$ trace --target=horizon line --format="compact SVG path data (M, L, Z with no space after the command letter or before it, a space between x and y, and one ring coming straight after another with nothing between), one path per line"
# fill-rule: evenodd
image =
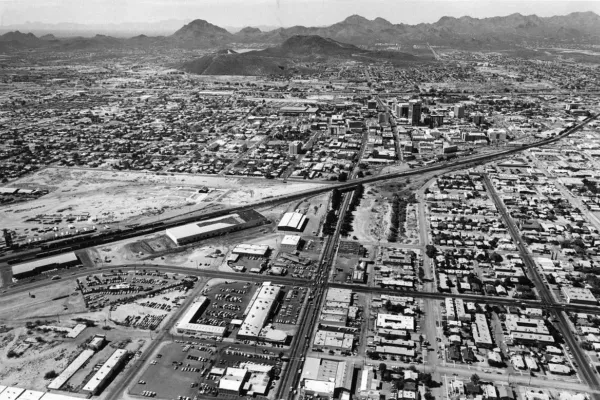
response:
M541 17L536 14L524 14L519 12L515 12L503 15L497 15L489 17L473 17L467 14L457 17L444 15L434 22L420 22L415 24L411 24L402 22L393 22L388 19L379 16L371 19L355 13L348 16L336 22L327 25L303 25L299 24L289 25L274 25L264 24L237 26L213 23L208 20L200 18L186 19L167 19L156 21L130 21L114 23L115 22L97 23L86 23L67 21L57 22L29 21L5 25L0 19L0 29L32 25L29 29L49 29L45 27L35 27L35 24L52 25L60 29L60 25L77 25L82 28L89 27L90 29L97 28L105 28L139 24L156 25L163 23L173 22L182 23L182 27L196 20L202 20L216 26L240 30L248 27L255 28L259 26L276 29L283 28L290 28L298 26L305 27L325 27L340 23L351 17L357 16L372 22L378 19L384 20L394 25L408 25L413 26L421 24L434 24L445 18L460 19L467 17L473 19L482 20L501 17L508 17L512 15L520 15L526 17L550 18L575 14L583 14L590 13L599 16L596 12L590 10L586 11L575 11L563 14L555 14L551 16ZM71 30L76 31L76 29Z

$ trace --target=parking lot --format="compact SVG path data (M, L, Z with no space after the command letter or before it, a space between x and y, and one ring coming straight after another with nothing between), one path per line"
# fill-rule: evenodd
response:
M275 352L242 345L228 345L210 346L201 342L177 340L162 346L156 358L148 360L141 378L131 387L130 394L137 395L143 395L144 391L157 394L149 397L176 399L181 396L193 398L198 395L223 397L218 393L218 387L220 376L209 374L212 368L238 367L242 362L249 362L273 365L275 379L271 386L273 388L281 370L281 363L279 355Z
M184 275L178 274L169 274L146 269L125 272L116 269L100 274L93 274L77 279L77 285L83 296L87 307L92 310L102 308L108 305L112 306L129 303L141 298L178 291L185 293L188 289L192 287L197 278L188 278Z
M232 320L242 318L243 314L251 299L257 287L256 284L242 281L224 281L228 283L219 283L215 285L207 285L207 288L201 293L209 299L209 305L198 320L196 322L210 325L221 326L225 326L230 324Z
M308 288L304 287L291 287L286 292L275 316L273 319L274 324L296 325L298 321L298 318L301 312L304 301L308 292Z
M143 391L155 392L157 398L177 398L177 396L187 396L194 397L198 392L198 387L192 387L192 383L200 384L202 372L214 363L214 356L211 352L215 351L214 347L198 346L183 352L187 344L172 343L163 346L157 358L150 360L146 365L146 369L138 382L132 386L131 394L142 395ZM212 386L217 387L214 381Z
M233 268L238 267L243 267L243 271L239 271L244 273L255 272L263 272L266 268L266 262L268 262L268 257L253 256L247 255L240 255L235 262L229 261L228 265Z
M288 270L287 274L292 277L307 279L311 279L314 275L317 267L317 262L309 255L302 254L298 256L288 253L280 252L275 260L271 265L271 267L277 267Z

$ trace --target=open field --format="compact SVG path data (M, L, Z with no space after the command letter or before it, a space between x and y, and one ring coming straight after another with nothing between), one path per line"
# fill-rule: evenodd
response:
M151 222L157 218L169 217L204 208L241 205L268 197L300 191L320 186L314 183L283 183L273 180L177 174L161 175L139 172L123 172L104 170L65 168L47 168L10 183L14 187L49 190L49 194L32 201L0 207L0 224L16 230L18 239L23 240L44 237L43 233L33 232L32 228L38 229L57 227L58 232L97 227L118 222L129 223ZM45 234L54 236L54 232Z
M47 286L27 292L23 292L7 295L2 298L2 302L0 306L0 321L24 321L37 318L55 318L60 315L67 315L86 311L82 296L77 290L77 286L75 280L62 280L60 281L49 281Z

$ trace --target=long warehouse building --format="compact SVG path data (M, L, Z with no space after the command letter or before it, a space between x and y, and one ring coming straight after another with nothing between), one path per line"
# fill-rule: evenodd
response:
M92 377L83 388L81 391L95 395L101 391L105 385L119 368L123 365L127 358L128 351L124 349L117 349Z
M47 271L75 266L81 264L79 259L74 252L67 253L45 258L36 259L34 260L12 265L12 275L14 279L21 279L40 274Z
M80 353L78 357L73 360L62 373L55 378L47 387L52 390L59 390L87 361L94 355L95 351L90 349L86 349Z
M188 224L172 228L166 230L166 234L173 242L179 246L196 242L200 240L257 226L267 223L268 221L264 216L253 210L249 210Z

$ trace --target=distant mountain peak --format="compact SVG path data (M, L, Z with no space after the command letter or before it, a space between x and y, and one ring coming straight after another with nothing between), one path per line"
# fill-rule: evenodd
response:
M14 31L8 32L0 36L0 41L5 42L12 42L27 46L36 46L42 41L32 33L28 33L26 34L21 32L17 30L18 31Z
M284 41L280 48L301 52L307 49L311 49L311 51L321 51L325 49L359 49L352 44L342 43L330 38L325 38L318 35L295 35Z
M343 23L354 24L362 24L372 22L365 17L355 14L346 18L343 22Z
M263 32L258 28L248 26L241 29L238 33L239 34L260 34Z
M175 32L172 36L177 38L192 39L211 37L227 37L232 35L228 31L223 28L217 26L210 23L205 20L199 19L195 19L181 28Z
M377 18L373 20L373 22L384 25L393 25L392 23L385 19L380 17L377 17Z

